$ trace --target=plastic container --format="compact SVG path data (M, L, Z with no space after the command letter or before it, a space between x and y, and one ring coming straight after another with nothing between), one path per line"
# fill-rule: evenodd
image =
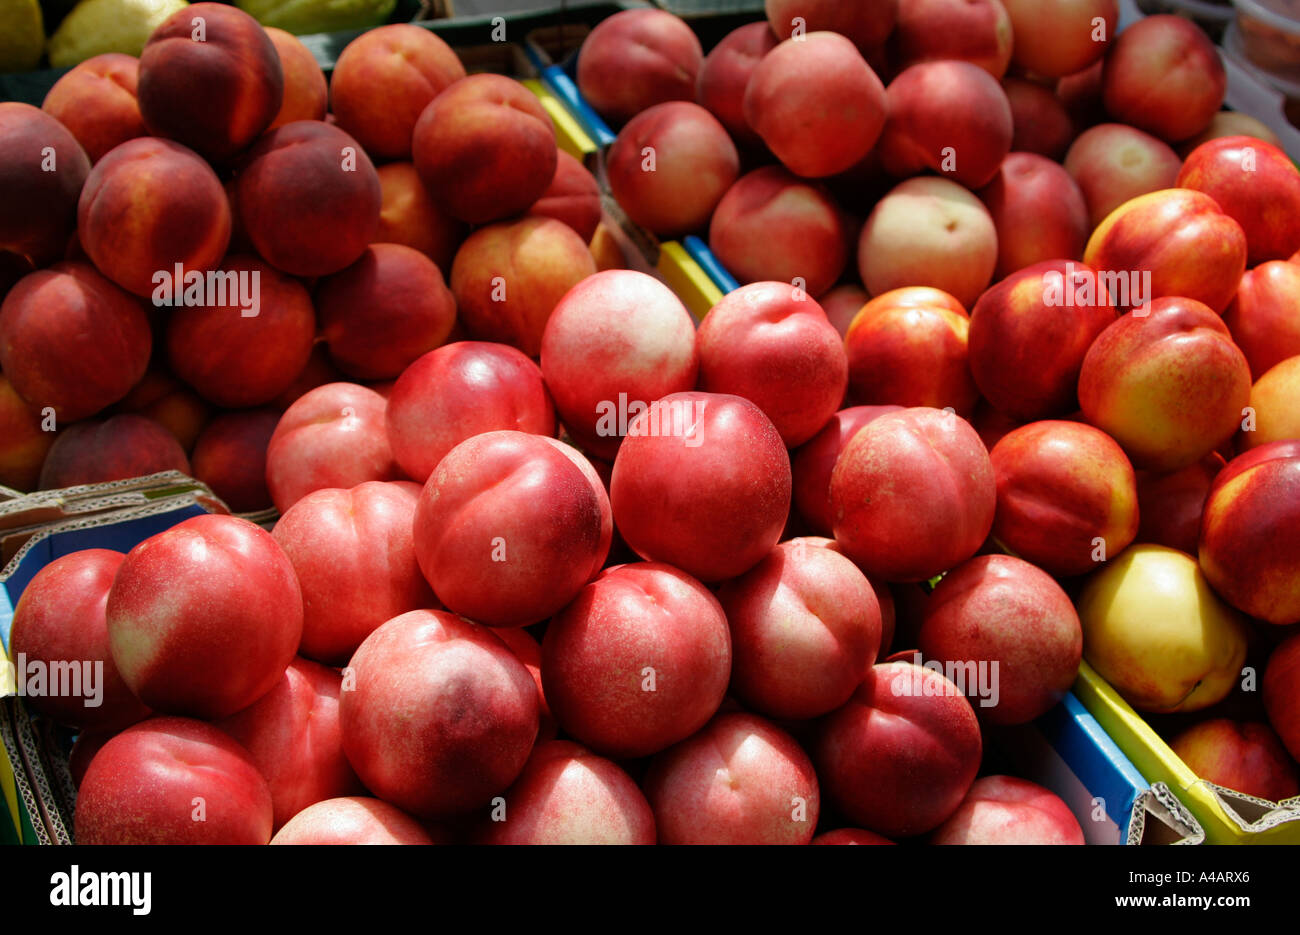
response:
M1300 0L1232 0L1236 10L1236 32L1234 41L1247 61L1261 70L1300 85Z
M1272 69L1264 67L1247 54L1245 38L1237 23L1232 23L1225 32L1223 40L1223 48L1225 52L1269 85L1279 91L1290 101L1300 101L1300 67L1285 69Z
M1158 14L1170 14L1181 15L1194 21L1216 40L1222 36L1224 30L1234 17L1234 10L1229 0L1221 0L1217 3L1212 0L1138 0L1138 6L1142 12L1149 15Z

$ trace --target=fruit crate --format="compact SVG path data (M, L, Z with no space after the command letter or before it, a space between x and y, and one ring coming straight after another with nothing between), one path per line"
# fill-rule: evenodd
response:
M125 552L142 540L195 515L229 512L207 487L174 471L143 478L33 494L0 504L0 653L0 799L4 799L0 817L0 843L54 844L71 842L72 808L75 798L68 758L72 734L26 712L8 652L13 610L28 583L41 569L59 557L83 549L102 548Z
M1100 676L1084 661L1074 691L1119 747L1139 769L1144 777L1173 789L1204 830L1207 844L1300 844L1300 797L1274 803L1215 785L1197 777L1142 716L1137 712Z
M625 2L614 4L595 4L568 10L563 22L536 25L525 34L524 49L543 81L595 145L597 151L586 161L601 186L606 225L630 267L657 276L670 286L699 321L726 291L718 289L714 277L701 267L694 252L680 240L663 240L629 220L610 192L603 158L616 133L584 99L576 83L578 53L591 28L599 21L624 9L643 8L649 4ZM753 15L728 15L713 24L714 42L737 25L753 19Z
M1183 786L1163 775L1152 783L1108 732L1101 722L1080 700L1083 694L1077 685L1058 705L1030 725L990 730L988 736L998 752L1021 776L1045 786L1063 799L1078 819L1089 844L1201 844L1207 837L1195 815L1173 791ZM684 240L684 249L710 277L720 293L727 294L740 285L701 239L691 235Z

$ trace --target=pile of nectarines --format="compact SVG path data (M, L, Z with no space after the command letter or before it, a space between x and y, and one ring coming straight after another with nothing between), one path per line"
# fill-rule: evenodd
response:
M1185 19L1153 16L1118 34L1115 0L767 0L768 21L745 24L708 51L677 16L647 8L616 13L590 31L576 65L581 93L618 130L603 175L628 220L663 238L700 233L741 283L698 323L660 279L607 263L597 177L558 147L548 112L525 85L499 74L473 74L435 33L411 24L369 30L343 49L328 81L302 43L224 4L195 3L162 24L139 57L98 56L60 78L42 108L0 103L0 483L25 488L70 486L176 469L205 480L236 512L279 511L271 532L230 514L194 517L121 553L92 549L61 557L38 573L17 602L10 646L30 712L74 729L75 837L82 843L1083 843L1084 829L1063 799L984 757L996 732L1031 723L1061 701L1085 658L1139 711L1162 715L1175 749L1205 779L1277 802L1300 793L1300 559L1300 172L1253 122L1219 118L1226 78L1212 42Z

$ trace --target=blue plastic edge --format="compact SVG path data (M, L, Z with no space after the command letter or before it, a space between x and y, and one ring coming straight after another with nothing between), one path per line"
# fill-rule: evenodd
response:
M0 592L0 643L8 650L14 608L26 587L40 570L58 558L84 549L108 549L125 553L145 539L163 531L190 517L204 515L207 511L195 504L188 504L183 508L94 527L55 532L35 543L4 582Z
M706 273L725 295L739 288L740 284L726 269L712 252L705 242L695 235L688 235L682 242L687 252Z
M541 67L542 80L565 105L600 149L604 149L614 142L616 136L605 121L583 98L576 84L567 72L560 65L548 65Z
M1107 814L1116 822L1126 840L1136 800L1150 785L1073 693L1068 693L1060 703L1036 721L1035 725L1091 794L1104 800Z

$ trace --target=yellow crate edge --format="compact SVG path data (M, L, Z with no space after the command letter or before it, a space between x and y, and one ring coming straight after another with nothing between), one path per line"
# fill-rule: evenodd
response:
M675 241L661 242L657 269L668 285L678 296L697 320L702 320L709 310L722 299L723 293L708 275L688 253L680 243Z
M555 127L557 143L561 149L582 162L597 151L596 145L576 120L563 105L546 87L540 79L525 79L522 83L538 98L550 117Z
M1292 823L1260 832L1245 831L1236 824L1209 790L1135 710L1090 666L1083 661L1072 691L1149 783L1164 782L1182 801L1203 826L1208 844L1267 844L1300 843L1300 824Z

